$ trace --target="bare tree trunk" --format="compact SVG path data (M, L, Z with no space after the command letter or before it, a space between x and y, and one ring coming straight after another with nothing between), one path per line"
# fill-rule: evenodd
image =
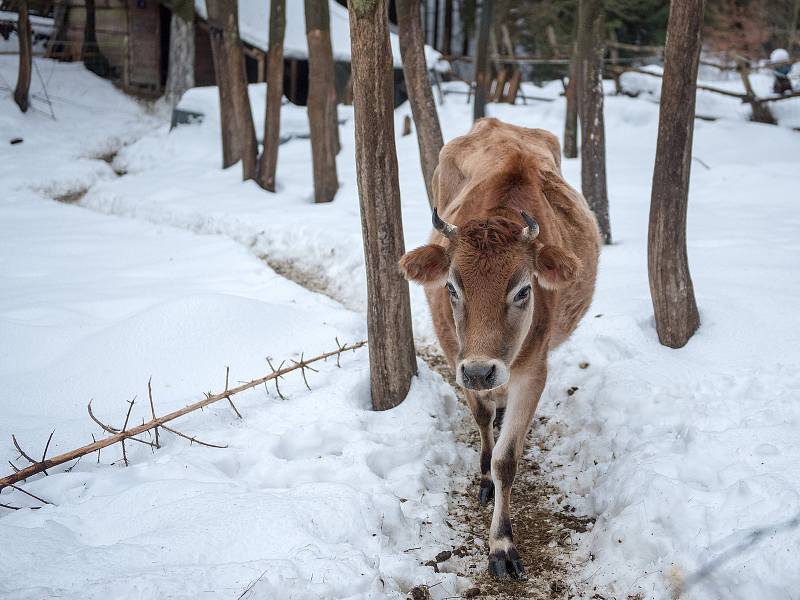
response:
M443 37L442 44L442 53L446 56L450 56L452 51L452 29L453 7L453 0L445 0L444 9Z
M220 98L221 121L223 150L223 168L227 168L239 160L242 160L243 180L255 179L257 172L257 143L247 87L245 64L238 27L238 2L234 0L207 0L208 21L214 59L215 72Z
M82 59L86 68L101 77L107 77L110 71L110 67L108 61L100 51L96 36L96 13L95 0L85 0L85 16L84 37L82 49Z
M648 273L658 335L662 344L674 348L684 346L700 324L688 263L686 243L686 220L690 174L697 77L703 21L704 0L687 0L672 3L668 22L661 96L658 136L651 199L648 238Z
M397 0L396 4L399 30L399 38L405 81L416 127L422 170L430 206L433 207L433 194L431 185L433 174L439 159L439 153L443 145L443 139L432 90L428 76L419 4L416 0Z
M311 138L315 202L319 203L332 201L338 189L338 180L336 166L336 155L338 151L338 125L336 113L336 93L334 81L334 67L330 34L330 25L328 0L305 0L306 31L309 51L309 85L307 105Z
M603 84L602 80L604 44L604 16L602 0L580 0L578 38L578 63L579 67L578 84L579 109L581 125L581 156L582 192L596 216L605 244L610 244L612 240L609 217L606 177L604 120L603 109Z
M578 82L577 45L573 44L570 63L568 84L565 91L566 105L566 112L563 145L563 150L565 158L577 158L578 154L577 141L578 109L577 94Z
M67 11L66 0L56 0L54 7L54 30L47 47L46 56L48 58L61 60L66 53L67 35Z
M263 151L260 158L259 167L258 183L266 190L274 192L278 154L280 142L280 117L283 92L283 77L284 73L283 54L286 15L285 6L285 0L271 0L269 38L269 47L267 59L267 94L263 141Z
M173 10L171 19L170 32L168 71L165 94L165 98L172 110L174 110L183 94L194 85L195 40L194 21L194 4L185 0L181 2L173 2Z
M22 112L27 112L29 105L29 93L32 69L32 34L28 11L28 5L27 0L19 0L18 5L18 21L17 28L19 52L18 76L14 96L14 100Z
M399 273L398 262L404 252L404 247L397 160L395 150L393 96L393 66L388 27L387 0L351 0L349 9L353 72L357 175L368 289L368 325L372 403L376 410L389 409L401 403L407 394L412 378L416 373L416 360L412 330L408 284Z
M488 94L491 84L490 51L490 41L493 16L494 0L483 0L481 10L475 64L475 97L473 115L474 121L484 117Z

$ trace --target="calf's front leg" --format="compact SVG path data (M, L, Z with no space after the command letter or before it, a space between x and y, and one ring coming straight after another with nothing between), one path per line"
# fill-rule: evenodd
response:
M508 399L502 429L492 452L491 471L495 494L495 501L489 537L489 572L497 578L520 577L524 574L523 563L514 545L510 513L511 490L516 473L519 459L523 452L526 437L543 389L546 376L545 366L535 377L512 376L508 386Z
M491 392L478 393L465 389L467 403L478 427L481 441L480 466L481 477L479 491L479 502L481 506L485 506L493 495L494 487L491 476L491 466L492 452L495 442L492 424L495 416L495 403L490 397Z

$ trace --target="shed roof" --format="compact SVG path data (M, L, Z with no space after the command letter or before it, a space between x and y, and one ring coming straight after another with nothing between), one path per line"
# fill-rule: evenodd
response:
M248 44L267 52L269 24L270 0L238 0L240 37ZM305 26L304 2L300 0L286 0L286 24L284 44L284 55L288 58L307 59L308 53ZM333 0L329 0L330 16L330 32L334 59L349 62L351 58L351 53L348 10ZM390 38L395 67L402 67L399 39L395 33L391 32ZM441 55L427 44L425 50L428 69L434 68ZM195 0L196 11L203 19L207 17L205 0Z

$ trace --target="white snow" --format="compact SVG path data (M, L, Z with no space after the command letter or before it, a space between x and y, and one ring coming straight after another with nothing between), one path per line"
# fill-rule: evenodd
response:
M270 8L270 0L239 0L238 5L239 26L241 38L251 45L267 51L268 47ZM284 55L288 58L306 59L308 55L308 49L305 25L305 9L303 0L288 0L286 4L286 26L284 36ZM351 58L351 47L348 10L333 0L329 0L330 30L332 50L335 59L349 62ZM426 62L429 69L447 70L446 63L440 62L441 54L426 44L425 49ZM395 68L402 67L399 38L396 33L390 31L390 41ZM195 0L195 6L198 13L205 19L207 15L205 0Z
M736 104L715 103L717 122L696 121L688 226L690 264L703 325L685 348L673 351L657 344L646 272L647 223L659 106L645 97L606 97L607 156L614 246L604 248L594 306L572 339L554 354L539 414L549 419L540 429L561 501L598 520L590 531L577 536L575 585L606 598L672 598L708 562L724 558L708 577L694 582L684 597L702 599L798 598L800 528L778 528L800 512L800 353L798 204L800 134L788 128L749 123ZM313 205L308 140L296 139L280 147L277 195L242 181L239 166L222 171L213 89L195 93L198 104L213 107L203 122L172 130L88 74L42 61L74 86L56 105L57 122L39 113L20 116L7 97L0 115L1 137L24 136L24 144L6 147L0 173L9 193L2 198L0 348L7 391L0 399L0 459L17 458L8 440L12 432L33 449L40 449L54 425L56 452L97 432L81 412L91 396L101 416L117 424L131 396L143 397L150 374L161 410L182 406L206 389L219 389L228 364L237 380L262 374L265 355L283 358L330 348L332 338L355 339L364 333L365 293L350 109L341 106L340 191L331 205ZM228 443L228 450L191 447L174 437L151 457L147 448L131 448L132 467L107 466L120 452L109 449L98 467L85 459L71 473L36 479L27 486L59 506L9 513L0 518L0 570L35 573L33 580L1 580L0 595L23 599L58 593L63 597L234 597L264 572L251 597L396 597L413 584L445 581L431 590L436 599L457 594L467 583L418 565L452 541L445 521L451 477L476 468L473 454L453 442L453 429L463 413L448 388L420 362L421 376L400 410L374 414L368 410L366 351L312 373L310 393L299 378L286 381L286 403L261 389L241 398L242 422L224 405L186 419L180 427L206 441ZM424 242L431 226L414 136L397 138L407 248ZM557 82L531 92L557 101L489 106L492 116L561 133L564 109ZM337 303L278 278L257 256L318 276ZM468 131L472 117L463 96L449 95L439 111L446 139ZM412 287L414 327L419 345L434 341L422 293ZM89 187L78 208L49 202L47 197ZM302 109L286 106L282 126L302 133ZM251 86L257 130L262 128L264 86ZM578 186L580 161L564 160L565 177ZM727 555L759 527L768 527L755 544ZM89 157L122 146L111 166ZM10 80L16 65L3 57L0 72ZM3 501L30 504L21 494L4 492ZM86 108L104 93L106 111ZM411 111L402 105L396 123Z

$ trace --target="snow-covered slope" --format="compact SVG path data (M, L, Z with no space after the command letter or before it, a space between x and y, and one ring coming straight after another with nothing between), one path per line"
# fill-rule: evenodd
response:
M685 348L671 351L657 344L646 273L646 231L659 107L645 98L607 97L608 173L614 246L604 247L595 304L574 337L553 355L540 414L548 419L543 429L562 502L597 519L595 526L577 539L575 583L605 598L669 598L688 585L685 597L701 599L797 598L800 577L795 558L800 548L800 528L780 526L800 511L800 318L796 309L800 286L797 243L800 134L789 129L746 122L736 106L715 105L717 122L696 121L688 232L690 263L703 325ZM81 205L99 212L126 216L145 223L123 225L148 231L168 225L213 236L173 242L177 247L220 254L206 259L209 273L198 276L213 296L228 263L248 264L244 256L234 258L233 241L255 254L317 276L329 293L363 315L365 294L353 147L352 114L341 106L340 192L331 205L312 204L309 142L299 139L280 147L277 194L266 194L251 182L242 183L238 166L221 172L218 120L212 115L199 125L157 128L121 150L111 165L126 176L84 177L91 186ZM139 510L143 498L165 507L184 483L120 500L120 489L139 486L140 478L168 479L183 459L195 492L225 469L227 490L239 503L239 488L263 490L257 472L287 488L280 461L322 455L325 467L315 471L315 494L327 475L363 450L355 441L343 451L285 449L281 444L306 438L280 421L298 402L308 416L332 400L339 414L352 415L347 437L371 436L374 416L364 410L365 358L352 357L340 380L321 372L319 388L307 394L297 381L288 404L253 398L242 402L249 413L240 425L224 407L187 422L188 429L232 444L224 456L176 443L151 458L140 452L132 469L118 470L79 464L72 476L90 480L89 491L65 485L60 507L4 517L0 529L20 520L61 550L111 542L115 552L144 550L139 563L166 561L152 546L189 548L180 531L110 536L125 516L118 506ZM425 449L424 458L398 469L378 486L362 465L376 465L373 459L354 459L365 496L344 496L342 522L354 518L349 503L371 502L375 511L410 470L428 463L436 476L425 484L440 492L448 488L439 465L455 457L447 424L453 398L426 374L401 419L428 426L401 431L436 440L444 455L416 437L408 443ZM387 559L376 568L367 539L329 536L327 513L321 513L313 542L328 559L311 583L305 555L286 565L298 597L339 596L354 564L390 576L401 590L410 564L391 570L412 524L399 518L383 532ZM194 589L231 589L261 573L241 555L219 551L229 539L212 515L196 525L205 553L188 554L186 571L155 578L143 597L190 579ZM429 214L414 135L397 139L407 248L424 242L429 232ZM561 133L564 107L556 82L534 93L557 101L489 106L494 117ZM243 318L269 330L274 320L258 321L263 303L284 308L291 292L273 291L235 275L233 316L224 323L236 336ZM2 347L7 357L18 346L30 365L6 376L32 408L40 396L27 396L14 378L30 382L49 358L30 329ZM141 393L142 377L113 373L90 383L102 392L104 417L115 419L127 393ZM231 364L237 377L250 375L246 360L307 350L298 343L265 333L243 343L242 366ZM82 357L130 356L125 339L159 338L155 324L132 324L102 350L75 345L70 371ZM321 304L298 329L363 327L363 322L332 304ZM446 138L466 132L472 120L463 96L449 96L439 111ZM222 313L203 293L189 314L203 352L215 352L201 338ZM220 385L221 366L234 361L230 348L199 364L186 381ZM98 283L70 309L78 311L110 294L89 323L134 293L113 293ZM411 289L417 342L434 341L420 289ZM12 289L22 288L14 310L32 309L52 288L35 289L20 275ZM232 511L215 504L212 497L177 505L193 513L211 505L234 524L253 507ZM87 501L104 527L80 537L82 521L69 512ZM42 562L48 555L0 551L5 570ZM281 536L305 545L308 527L295 514ZM12 397L3 404L0 435L6 435L6 415L18 416L20 401ZM52 330L55 345L71 348L67 320ZM289 597L288 584L269 582L261 598ZM155 355L169 365L155 383L175 374L170 350L159 346ZM564 175L575 185L580 181L580 161L565 160ZM416 507L442 520L441 495ZM258 497L258 514L282 514L283 507ZM106 585L133 585L127 574L112 570ZM183 311L167 304L157 322L168 323ZM451 595L455 582L432 588L435 599ZM286 125L302 123L302 114L287 106ZM329 559L336 543L348 548L342 560ZM20 261L26 273L39 273L25 252ZM163 297L172 291L149 281L143 285ZM3 204L3 217L19 209L17 199ZM362 597L382 592L356 586L351 594ZM8 117L20 131L36 122ZM9 235L35 218L21 215ZM49 430L39 423L29 435L45 437ZM271 442L260 442L251 428L262 428ZM23 531L15 528L0 536L21 540ZM309 588L324 571L327 588ZM76 411L91 391L78 388ZM158 398L185 398L161 388ZM21 166L6 172L25 182ZM52 236L42 235L30 243L42 247ZM406 105L397 110L397 123L410 111ZM715 567L701 580L696 576L708 564ZM33 485L57 487L54 477ZM54 270L69 272L65 256ZM39 316L21 312L35 327ZM445 530L433 528L428 545ZM62 581L49 570L42 580ZM263 86L251 88L254 97L264 94ZM252 558L263 548L251 541ZM12 248L26 241L17 232ZM421 415L433 405L435 419ZM42 168L32 176L49 180ZM15 312L5 319L18 326ZM224 541L208 550L217 535Z

